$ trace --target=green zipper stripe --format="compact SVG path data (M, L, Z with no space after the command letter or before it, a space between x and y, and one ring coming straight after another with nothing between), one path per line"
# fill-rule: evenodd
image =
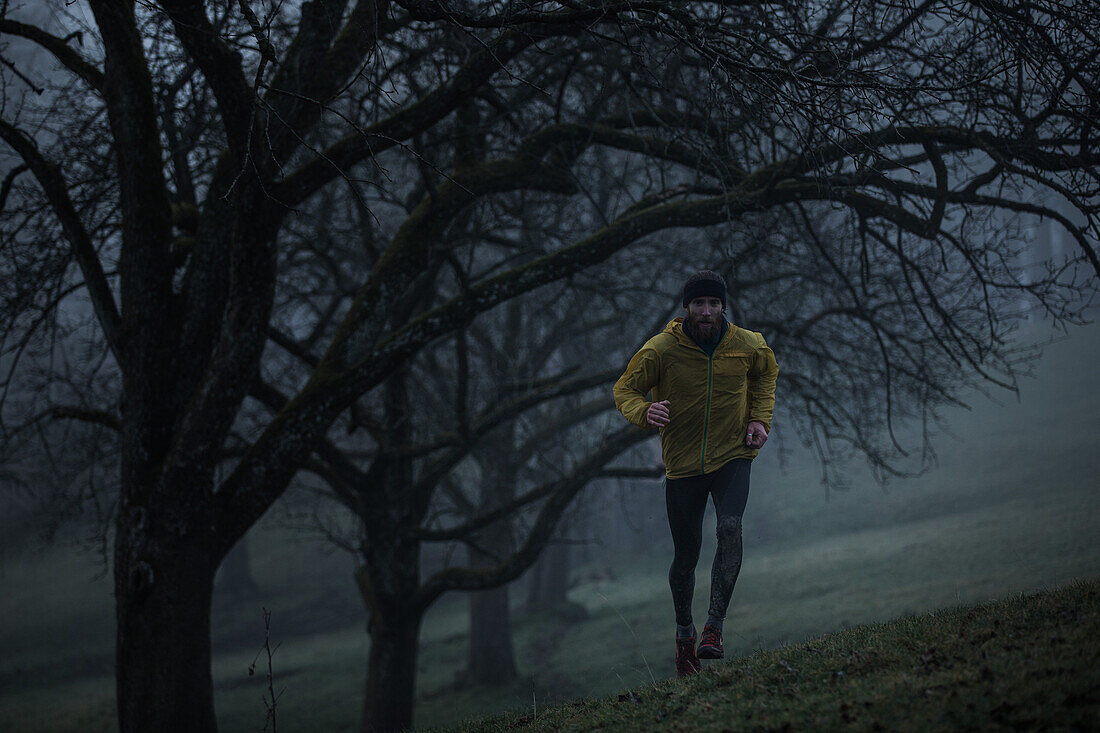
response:
M704 429L701 452L701 473L705 473L705 457L707 436L707 432L709 424L709 407L711 399L712 377L713 353L708 358L708 381L707 398L705 412Z

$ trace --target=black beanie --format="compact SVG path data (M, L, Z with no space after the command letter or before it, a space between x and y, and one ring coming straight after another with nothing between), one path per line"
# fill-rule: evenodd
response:
M686 307L696 297L715 297L721 300L723 307L726 307L726 284L723 278L718 273L708 270L702 270L691 276L684 285L683 294L683 306Z

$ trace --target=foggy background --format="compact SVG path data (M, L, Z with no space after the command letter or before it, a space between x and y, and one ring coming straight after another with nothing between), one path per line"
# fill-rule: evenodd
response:
M1033 321L1019 336L1049 342L1017 398L1009 393L971 394L971 409L951 409L934 441L938 464L922 475L879 484L858 455L841 460L838 468L851 484L844 490L823 486L820 462L784 430L786 411L778 394L774 433L754 465L745 529L745 562L725 628L728 657L871 621L1059 585L1100 574L1100 400L1095 367L1100 354L1100 327L1093 324L1058 334ZM471 715L614 691L671 675L672 610L664 574L671 556L661 479L613 479L587 489L569 518L558 547L568 548L570 598L588 617L529 608L532 570L509 587L517 627L519 680L495 691L467 692L460 685L469 611L463 594L448 594L425 619L417 712L421 725L455 722ZM264 639L262 607L271 611L274 665L283 724L321 720L325 729L352 729L357 724L366 617L352 581L355 561L302 523L291 497L248 534L249 573L258 588L242 595L221 585L215 597L214 628L218 706L226 730L257 730L263 722L262 680L247 673ZM45 543L41 516L5 492L0 612L0 723L21 730L113 730L113 603L109 569L85 526L66 523ZM624 653L595 659L582 681L567 666L570 656L585 653L584 626L611 629ZM696 615L704 614L713 539L713 509L709 507L696 593Z
M754 467L745 523L745 560L725 627L727 658L874 621L1063 584L1099 575L1097 358L1096 275L1082 242L1097 241L1096 164L1082 151L1096 105L1034 39L996 15L958 20L937 5L915 24L904 2L864 16L838 0L776 12L765 6L644 21L629 13L546 38L497 32L476 14L434 17L415 2L374 25L336 3L265 5L260 31L230 3L208 5L223 56L195 52L160 6L139 5L138 24L153 83L143 130L150 155L119 144L111 124L134 110L109 109L99 76L30 44L28 26L54 33L98 71L105 52L93 14L81 3L15 3L4 18L0 166L0 315L3 319L0 493L0 731L117 731L116 681L146 692L189 690L180 706L131 705L133 720L172 719L205 689L205 609L209 607L216 723L227 732L265 727L269 633L280 723L287 729L347 730L441 725L500 711L610 693L672 677L672 612L666 576L671 557L657 444L614 412L609 387L638 347L678 314L681 283L698 267L717 268L730 284L729 320L765 335L781 367L773 432ZM323 75L320 57L261 61L265 33L283 53L306 21L380 33L341 74ZM1003 138L1020 177L985 150L946 139L866 135L885 124ZM82 227L59 223L34 154L53 162ZM277 427L296 395L311 409L339 390L338 409L317 408L299 434ZM708 516L696 587L696 617L702 619L713 552L713 515ZM136 220L153 227L130 241L161 253L137 273L122 267ZM245 83L219 100L205 78L214 57ZM118 298L139 358L127 363L109 312ZM1054 48L1071 56L1095 52L1079 34L1063 33ZM333 167L324 155L351 139L370 148ZM187 452L145 450L178 426ZM225 98L266 102L257 118L224 107ZM243 139L263 147L252 169L240 163ZM74 256L83 233L101 270ZM219 501L267 467L229 508ZM293 461L275 448L299 441L308 447ZM868 52L839 66L857 36ZM500 38L516 56L499 74ZM168 476L150 499L147 475ZM452 93L472 73L475 92ZM294 94L271 94L275 78Z

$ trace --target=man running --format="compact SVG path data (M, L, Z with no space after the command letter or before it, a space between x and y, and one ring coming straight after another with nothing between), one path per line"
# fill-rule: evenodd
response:
M778 365L761 334L726 323L726 283L719 274L705 269L691 276L684 287L682 303L687 316L673 320L635 354L613 389L617 408L631 424L659 430L666 473L666 506L675 554L668 574L676 617L676 670L681 677L700 671L700 658L714 659L723 657L722 633L724 619L742 563L742 517L747 501L751 461L766 442L771 425ZM703 519L708 495L712 498L717 514L717 551L713 561L709 615L696 650L696 633L691 611L696 566L700 555Z

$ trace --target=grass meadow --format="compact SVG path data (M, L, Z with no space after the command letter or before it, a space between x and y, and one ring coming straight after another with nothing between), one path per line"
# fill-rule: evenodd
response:
M700 674L686 680L672 679L610 696L582 699L540 710L532 709L467 721L455 728L464 731L530 730L535 731L646 730L726 731L841 730L948 731L969 730L1096 730L1100 708L1100 581L1090 581L968 607L964 606L900 618L881 624L864 624L848 630L706 666Z
M1100 399L1095 366L1100 358L1100 328L1091 326L1050 347L1033 380L1023 383L1020 400L1005 394L1001 406L975 395L975 410L950 412L947 431L936 439L940 465L924 475L880 486L854 461L850 490L824 492L817 467L793 445L780 445L791 460L781 469L776 450L756 461L746 520L745 562L726 625L726 654L732 669L754 655L777 654L828 633L1100 577ZM505 688L457 689L465 657L466 604L460 596L445 596L425 619L419 663L417 726L447 726L502 711L534 716L555 702L609 696L633 689L665 690L673 673L671 607L665 578L672 544L663 534L644 552L599 548L578 571L570 599L588 610L585 620L569 622L548 614L516 612L513 622L520 680ZM223 731L263 730L265 679L247 673L264 639L261 605L271 610L279 727L288 730L357 730L367 649L366 616L353 586L351 561L266 520L252 533L253 571L262 588L261 598L247 603L217 603L214 610L214 672L219 723ZM113 691L113 610L110 579L98 557L71 545L4 555L0 571L0 731L115 731ZM696 616L704 617L712 545L705 545L697 579ZM663 516L663 490L657 481L639 485L635 498Z

